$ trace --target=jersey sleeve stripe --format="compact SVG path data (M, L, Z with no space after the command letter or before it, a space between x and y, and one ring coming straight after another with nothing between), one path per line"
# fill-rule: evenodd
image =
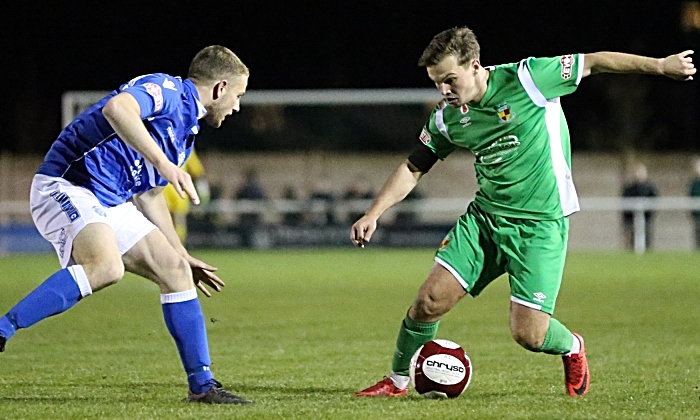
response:
M582 54L578 54L578 61L577 65L578 67L578 71L577 78L575 83L578 87L583 76L584 65L585 61L584 54L580 53Z
M561 118L562 112L559 97L548 102L545 108L545 119L550 141L550 151L552 163L557 185L563 216L567 216L579 210L580 210L577 194L574 186L570 169L568 165L563 151L561 129Z
M527 60L522 60L518 66L518 77L521 83L528 95L535 104L540 107L545 107L547 103L547 99L536 86L532 77L528 69L526 64Z
M144 163L146 167L148 173L150 186L154 188L158 186L155 178L155 170L153 166L148 160L144 159Z
M451 141L451 139L447 131L447 128L444 122L444 108L440 108L440 109L436 111L435 118L435 122L438 129L443 136L450 141Z

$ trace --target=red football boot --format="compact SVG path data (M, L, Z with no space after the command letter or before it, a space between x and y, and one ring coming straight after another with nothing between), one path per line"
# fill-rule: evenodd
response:
M376 384L359 392L355 393L355 396L383 397L398 397L407 395L407 389L401 389L395 386L389 377L385 377L384 379L380 381Z
M565 384L566 390L569 395L574 397L587 395L590 383L590 374L585 352L584 341L582 337L576 333L572 333L580 343L580 349L579 353L568 356L562 356L565 374Z

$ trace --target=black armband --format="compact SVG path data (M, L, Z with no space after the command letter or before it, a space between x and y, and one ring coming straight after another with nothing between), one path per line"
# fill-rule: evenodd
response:
M422 143L419 143L414 149L408 158L409 162L422 172L426 174L439 159L435 152Z

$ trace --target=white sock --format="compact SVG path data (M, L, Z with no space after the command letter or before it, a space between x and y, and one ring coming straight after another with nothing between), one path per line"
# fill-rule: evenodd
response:
M580 352L581 348L581 344L578 338L572 334L573 342L573 344L570 352L566 354L566 356L570 356L573 354L577 354Z
M395 386L400 389L406 389L408 386L410 381L410 377L408 376L399 375L393 372L389 375L389 377Z

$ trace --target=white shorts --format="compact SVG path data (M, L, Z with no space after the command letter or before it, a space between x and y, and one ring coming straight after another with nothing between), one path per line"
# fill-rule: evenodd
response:
M71 183L62 178L43 175L34 175L30 192L30 202L31 214L36 227L43 237L52 243L58 255L61 266L64 268L73 263L71 256L73 240L86 225L93 223L105 223L114 230L121 256L157 227L150 221L130 202L111 207L104 207L91 191Z

